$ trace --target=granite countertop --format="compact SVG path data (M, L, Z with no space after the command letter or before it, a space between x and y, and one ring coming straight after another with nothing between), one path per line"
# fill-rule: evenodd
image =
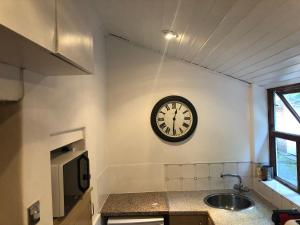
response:
M168 213L167 196L166 192L148 192L146 193L139 193L117 194L113 194L109 195L107 200L102 208L101 213L102 216L108 216L145 215L167 215Z
M202 200L209 194L221 192L233 192L229 190L221 190L215 191L203 191L181 192L161 192L129 194L113 194L109 196L101 211L102 216L109 216L142 215L148 216L149 215L178 215L209 214L209 215L216 225L251 225L255 224L262 225L273 225L271 218L272 210L274 207L269 203L260 197L255 192L251 192L246 195L256 202L253 208L241 211L234 211L236 212L220 209L212 208L206 205Z
M254 192L251 192L246 195L256 202L253 208L241 211L231 211L220 209L213 208L206 205L203 200L209 194L225 192L233 192L229 190L220 190L218 191L214 190L212 191L206 191L184 192L167 192L169 207L169 215L176 215L181 213L192 212L208 212L215 225L251 225L255 224L260 225L275 225L271 220L272 210L274 207L269 203L260 197Z

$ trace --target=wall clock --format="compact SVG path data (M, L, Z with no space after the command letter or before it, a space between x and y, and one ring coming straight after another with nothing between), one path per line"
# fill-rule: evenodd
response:
M151 116L151 125L154 131L158 136L164 140L171 142L179 142L184 140L191 136L195 129L197 125L197 113L192 103L185 98L178 96L167 96L156 103L152 111Z

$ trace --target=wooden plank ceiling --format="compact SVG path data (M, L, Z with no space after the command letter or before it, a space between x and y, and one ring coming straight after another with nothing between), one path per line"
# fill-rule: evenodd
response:
M135 43L163 53L165 48L167 55L181 59L236 78L268 88L300 82L300 0L295 0L98 0L97 4L103 22L109 33L124 37ZM166 41L160 31L165 29L173 30L180 35L176 40Z

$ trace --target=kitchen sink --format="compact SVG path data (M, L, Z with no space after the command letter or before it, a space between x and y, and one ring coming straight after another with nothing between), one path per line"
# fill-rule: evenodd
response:
M244 195L232 193L215 193L217 194L212 194L207 196L204 198L204 202L210 207L224 209L234 211L239 211L252 208L255 204L254 201Z

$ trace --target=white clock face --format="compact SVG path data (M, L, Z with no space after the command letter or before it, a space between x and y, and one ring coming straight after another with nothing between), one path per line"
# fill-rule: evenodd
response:
M193 121L193 116L191 111L184 103L176 101L170 101L161 106L157 113L156 118L156 120L157 126L162 133L169 137L179 137L184 135L191 129Z

